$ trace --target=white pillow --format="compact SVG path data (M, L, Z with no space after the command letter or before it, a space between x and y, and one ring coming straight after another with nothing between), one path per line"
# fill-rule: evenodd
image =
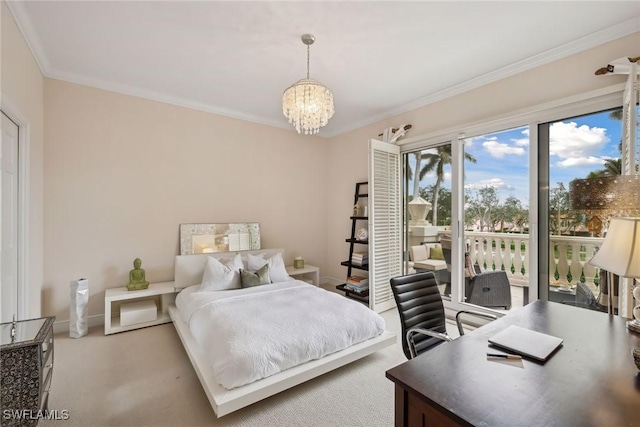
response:
M210 256L207 259L200 288L200 291L217 291L222 290L237 289L241 288L241 283L239 270L244 267L240 253L236 255L232 259L223 259L219 260Z
M272 283L287 281L291 280L291 278L288 274L281 253L277 253L267 260L264 259L264 254L255 255L249 254L247 255L248 263L248 270L252 272L256 271L266 264L269 264L269 273Z

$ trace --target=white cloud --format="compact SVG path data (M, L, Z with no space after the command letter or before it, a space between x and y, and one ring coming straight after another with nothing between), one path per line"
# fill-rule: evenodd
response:
M510 140L517 146L527 147L530 145L530 141L529 137L530 133L529 128L525 128L521 133L525 136L522 138L514 139Z
M435 171L432 171L425 174L421 182L423 182L426 180L432 180L434 185L437 177ZM452 176L450 171L445 171L444 174L444 182L448 181L450 182Z
M465 149L469 149L475 146L478 139L479 141L480 137L472 137L470 138L465 138L464 141L464 145Z
M504 156L509 154L514 155L526 155L526 151L523 147L510 146L509 144L498 142L496 138L494 137L489 139L482 144L484 148L488 151L491 156L499 158L503 158Z
M562 168L570 167L577 167L592 166L596 165L599 166L605 163L604 158L592 156L587 157L574 157L565 159L558 162L555 164Z
M550 155L554 155L564 159L560 163L573 166L573 162L578 165L585 161L589 162L593 162L596 154L610 141L605 128L594 127L590 127L586 125L579 126L574 122L556 122L551 125L550 132Z
M512 190L515 188L500 178L490 178L488 179L481 180L477 182L465 185L465 189L479 189L484 188L489 186L493 187L497 190Z
M517 146L524 147L528 147L530 144L529 138L523 138L519 139L512 139L513 143Z

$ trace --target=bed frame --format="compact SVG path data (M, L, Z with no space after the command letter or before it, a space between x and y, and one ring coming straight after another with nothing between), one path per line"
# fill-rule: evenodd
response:
M319 359L308 362L263 379L231 390L227 390L216 382L209 362L190 332L187 324L182 317L173 303L169 308L169 314L205 392L217 417L223 416L340 367L371 354L383 348L396 343L396 335L386 331L381 335ZM189 286L200 283L207 256L213 256L217 258L228 257L236 253L215 253L211 254L183 255L176 256L175 269L175 281L177 290ZM241 254L255 254L264 253L267 258L277 252L285 253L282 249L271 249L268 250L242 251Z

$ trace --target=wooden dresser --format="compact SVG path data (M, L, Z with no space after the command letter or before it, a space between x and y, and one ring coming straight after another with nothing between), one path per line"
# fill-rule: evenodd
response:
M40 417L39 411L44 411L48 409L48 397L52 379L54 356L53 323L56 317L44 317L40 318L15 322L15 328L11 322L1 324L1 342L0 351L1 365L0 380L2 416L2 426L36 426Z

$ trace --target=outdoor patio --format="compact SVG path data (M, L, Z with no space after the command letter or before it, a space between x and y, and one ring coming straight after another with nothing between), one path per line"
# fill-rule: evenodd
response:
M465 231L465 237L467 246L472 262L479 265L483 271L502 270L507 274L511 287L512 310L522 307L524 303L526 288L529 284L529 273L526 268L529 264L529 255L530 251L529 234L511 233L496 233ZM591 237L561 236L551 236L550 240L553 248L549 254L549 265L553 275L551 281L550 300L560 302L565 301L569 302L575 299L575 286L580 282L585 284L595 297L599 295L598 280L598 269L587 262L597 251L604 239ZM446 286L442 285L441 294ZM507 312L503 309L498 311Z

